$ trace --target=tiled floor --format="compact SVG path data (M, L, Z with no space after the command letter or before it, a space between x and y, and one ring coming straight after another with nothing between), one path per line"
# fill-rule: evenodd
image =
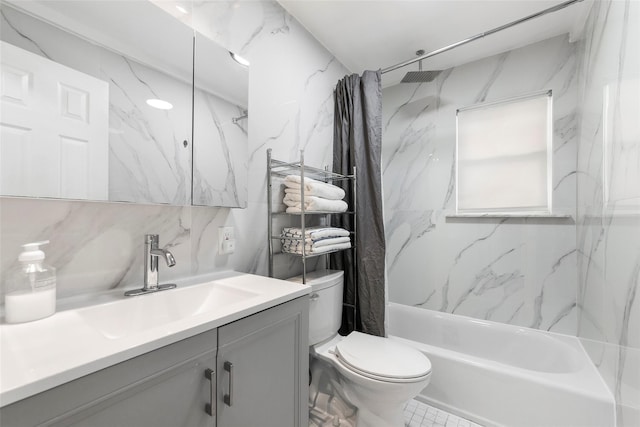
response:
M415 400L411 400L405 407L404 412L404 421L406 427L484 427L478 424ZM333 415L326 412L318 408L314 407L310 408L309 427L353 427L357 425L354 414L352 411L350 417L345 415L348 411L333 408ZM332 402L335 406L336 401Z
M475 423L430 406L424 403L412 399L405 407L404 412L404 416L405 426L410 427L483 427Z

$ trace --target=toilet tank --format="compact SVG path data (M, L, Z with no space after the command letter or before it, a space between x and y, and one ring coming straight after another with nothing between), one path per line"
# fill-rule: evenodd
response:
M309 345L311 346L323 341L334 336L340 327L342 318L342 308L343 290L344 272L337 270L319 270L306 274L306 284L311 287L310 299L309 322ZM302 283L302 276L298 276L286 280Z

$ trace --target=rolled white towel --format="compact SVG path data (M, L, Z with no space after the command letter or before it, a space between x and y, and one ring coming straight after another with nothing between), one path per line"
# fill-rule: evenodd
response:
M305 196L315 196L333 200L340 200L345 197L345 193L343 189L332 184L331 184L305 177L304 184ZM297 194L301 194L301 177L297 175L289 175L284 178L285 193Z

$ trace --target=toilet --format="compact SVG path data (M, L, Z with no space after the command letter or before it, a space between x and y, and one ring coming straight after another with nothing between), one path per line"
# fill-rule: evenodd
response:
M306 274L306 284L311 286L310 302L309 335L310 355L321 359L332 365L338 372L343 394L350 403L358 408L358 427L404 427L403 416L404 405L429 384L431 373L431 363L424 354L415 349L386 338L369 335L355 331L344 337L338 334L342 316L343 279L344 271L324 270ZM301 283L303 279L299 276L288 280Z

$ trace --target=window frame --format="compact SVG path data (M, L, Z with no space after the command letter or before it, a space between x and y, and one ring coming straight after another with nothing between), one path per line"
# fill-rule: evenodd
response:
M530 93L509 98L493 101L480 103L456 109L456 127L455 164L455 211L458 216L551 216L553 211L553 131L553 101L552 90L549 89ZM459 193L460 183L459 179L460 169L459 155L460 151L459 140L460 112L464 112L479 109L489 108L500 105L506 105L531 99L545 97L546 95L546 130L545 128L546 141L545 145L546 149L546 180L545 184L546 190L546 206L541 209L537 209L532 206L526 206L514 208L491 208L487 207L469 208L461 209L459 206Z

